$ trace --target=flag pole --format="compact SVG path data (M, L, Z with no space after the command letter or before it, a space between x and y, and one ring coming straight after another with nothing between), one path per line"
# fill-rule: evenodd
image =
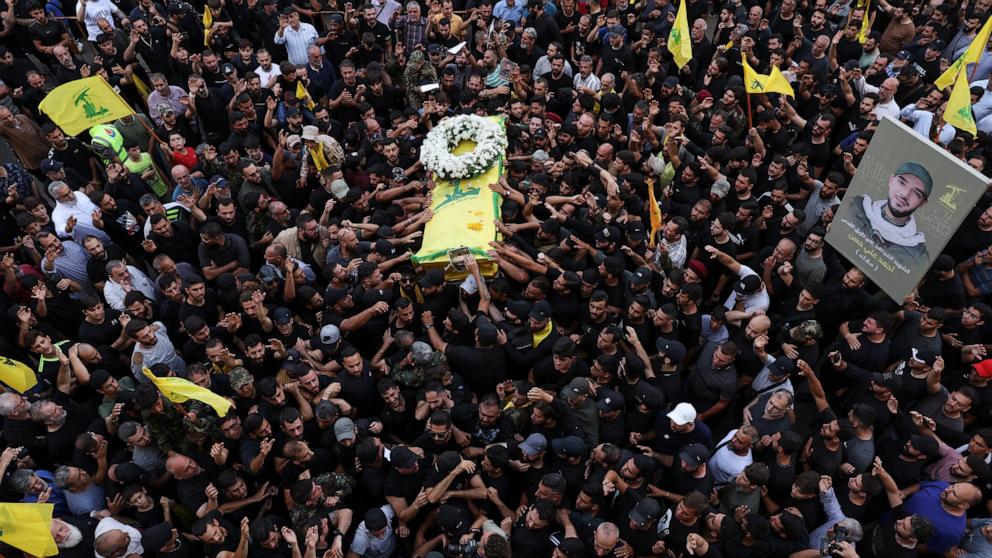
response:
M750 94L745 89L746 93L746 101L748 117L748 127L749 129L753 127L752 120L752 111Z

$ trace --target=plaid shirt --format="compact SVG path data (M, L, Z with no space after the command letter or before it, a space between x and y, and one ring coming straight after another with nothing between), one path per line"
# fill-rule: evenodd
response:
M426 32L428 24L426 17L422 17L415 21L410 21L406 15L399 18L396 26L399 36L402 40L405 48L408 53L413 51L419 45L426 47Z
M14 186L21 199L33 195L32 184L32 176L17 163L6 163L1 165L6 172L6 176L0 177L0 193L6 195L7 191L10 186Z

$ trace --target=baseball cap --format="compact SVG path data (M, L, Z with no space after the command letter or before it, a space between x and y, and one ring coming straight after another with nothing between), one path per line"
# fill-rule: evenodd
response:
M320 349L326 352L332 352L336 350L341 338L341 334L339 328L331 323L322 327L318 334L311 338L311 347Z
M986 359L972 365L976 373L980 376L984 378L992 377L992 359Z
M389 461L394 467L404 469L410 469L417 463L418 459L416 454L406 446L397 446L392 449L389 456Z
M437 520L438 524L444 532L461 534L463 531L467 531L468 521L461 509L451 504L444 504L438 509L437 516Z
M736 283L734 289L738 296L745 296L753 294L759 291L762 285L761 279L756 275L749 275L744 277Z
M625 407L625 398L618 392L601 388L598 391L600 398L597 404L599 411L604 412L609 412L622 411Z
M411 352L414 363L420 365L425 365L430 363L433 356L433 349L427 343L420 341L415 341L411 347Z
M386 527L388 523L387 517L380 507L374 507L365 512L364 521L367 531L377 531Z
M647 236L646 226L641 221L634 221L627 225L626 230L627 236L632 240L638 241L639 240L644 240ZM643 270L647 268L639 268Z
M644 498L629 512L628 516L633 522L642 527L654 521L660 517L662 512L662 508L658 501L652 498Z
M41 162L41 168L42 172L46 173L51 172L55 172L61 170L64 166L62 162L56 160L50 159L46 159Z
M653 273L649 268L644 267L640 267L633 272L631 277L631 281L636 284L645 284L650 283Z
M232 369L229 373L230 384L235 389L243 387L252 383L253 382L253 378L249 371L243 367L239 366Z
M586 445L580 437L576 436L569 436L562 438L558 438L551 441L551 445L552 451L556 454L571 457L584 457L586 450Z
M715 195L722 199L726 197L730 190L730 185L728 181L724 179L717 179L711 186L710 191L711 195Z
M946 47L946 43L942 40L938 39L927 45L927 48L937 51L942 51Z
M902 50L897 53L897 58L903 59L907 59L911 58L912 55L910 51L906 50Z
M546 450L547 445L547 441L544 435L537 433L532 433L518 446L521 451L528 456L535 456Z
M589 387L588 380L580 377L581 378L574 378L561 392L561 398L567 401L573 401L578 398L589 394Z
M303 139L297 134L293 134L287 137L287 146L292 147L301 143ZM298 109L296 112L299 113Z
M551 305L546 301L542 300L535 303L529 314L530 318L536 321L541 322L545 321L551 318L552 310Z
M675 406L666 416L679 426L691 423L695 421L697 416L697 412L692 404L684 402Z
M334 424L334 432L336 440L339 441L355 438L355 424L350 418L342 417L337 420Z
M687 357L687 349L681 342L669 340L664 338L657 338L656 345L658 353L667 357L677 364L682 362Z
M663 83L663 87L672 88L678 85L679 81L676 76L669 76L664 79Z
M692 443L682 448L679 454L680 460L685 463L687 467L690 471L694 471L701 465L707 462L711 455L710 451L702 443Z
M929 367L932 367L940 353L930 350L919 350L914 347L911 350L911 357L912 359L922 363Z
M293 317L292 311L287 308L283 307L278 307L275 311L273 315L273 319L275 323L280 325L284 325L291 322Z
M287 352L281 367L282 368L292 373L300 371L304 365L301 353L296 349L290 349L286 351ZM312 339L310 344L313 344Z
M226 63L221 66L221 71L224 76L236 73L236 69L234 65L229 63Z
M777 377L788 376L795 370L795 362L791 359L785 356L780 356L772 363L768 367L771 376Z
M906 162L897 168L894 174L896 175L907 174L913 175L921 180L925 188L925 192L927 197L929 196L933 188L933 180L930 174L923 166L918 163L912 162Z
M663 400L661 391L643 381L638 383L634 391L634 398L638 403L643 404L651 409L658 409L662 404Z
M619 230L615 227L611 226L607 226L595 233L595 240L598 242L621 242L621 236Z

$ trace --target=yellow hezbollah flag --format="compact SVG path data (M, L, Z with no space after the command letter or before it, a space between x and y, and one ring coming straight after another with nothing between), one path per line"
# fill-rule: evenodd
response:
M150 369L146 367L143 370L145 376L149 378L167 399L175 403L183 403L190 399L202 402L214 408L220 418L226 416L233 404L229 401L207 389L181 378L168 377L162 378L154 376Z
M42 504L34 503L1 503L0 508L0 540L30 555L42 557L58 555L59 551L50 530L54 505L49 503Z
M865 5L865 12L862 21L861 27L858 36L859 43L863 45L866 41L870 32L871 25L870 10L868 7L870 6L870 0L866 0Z
M687 21L686 0L681 0L674 24L669 34L667 45L668 50L673 54L676 64L680 69L685 66L692 57L691 39L689 26Z
M962 70L958 74L950 96L946 105L943 117L946 122L959 129L971 133L973 137L978 134L972 110L971 102L970 87L967 78L966 72Z
M660 208L656 200L656 198L653 178L649 178L645 180L648 188L650 227L651 225L650 235L647 246L653 249L656 245L657 239L657 234L663 224Z
M434 188L431 209L434 215L425 226L421 250L411 259L416 264L431 268L445 269L449 262L448 251L465 246L479 263L480 271L484 276L492 276L498 268L488 257L489 243L496 239L497 232L494 221L499 219L502 199L498 194L491 190L488 186L499 181L503 171L503 158L502 157L483 173L467 179L439 180ZM472 141L464 140L451 151L458 154L471 152L476 146ZM455 272L448 274L448 279L463 278L465 273ZM504 126L504 116L487 117Z
M746 54L742 53L742 64L744 71L744 80L747 93L763 94L768 93L778 93L795 98L794 90L782 73L776 66L772 65L772 70L770 75L759 74L748 63Z
M75 135L96 125L106 123L134 113L132 109L110 86L102 77L91 77L71 81L52 90L39 104L39 108L44 112L68 135Z
M209 33L212 27L213 23L213 19L212 12L209 6L205 5L202 20L204 31L204 46L209 46Z
M304 102L304 104L308 110L312 110L316 104L311 98L309 93L303 85L298 79L295 97L300 100Z
M945 89L955 83L958 71L964 72L968 65L974 63L978 62L992 34L992 15L986 21L967 49L934 83L940 89Z
M29 367L23 363L4 356L0 356L0 381L17 391L23 393L29 390L37 384L37 377L34 371Z

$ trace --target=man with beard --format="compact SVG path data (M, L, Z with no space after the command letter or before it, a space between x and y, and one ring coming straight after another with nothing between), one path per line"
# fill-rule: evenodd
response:
M872 243L885 250L906 265L929 265L930 259L925 244L926 240L924 234L919 231L913 213L927 203L930 194L933 188L933 180L930 173L920 164L913 162L905 162L888 179L888 192L886 200L873 201L867 194L856 196L851 205L850 219L852 228L868 237Z
M93 557L94 539L94 534L98 521L97 519L85 516L65 516L61 518L53 518L50 527L50 532L59 550L58 556L68 558L89 558Z

